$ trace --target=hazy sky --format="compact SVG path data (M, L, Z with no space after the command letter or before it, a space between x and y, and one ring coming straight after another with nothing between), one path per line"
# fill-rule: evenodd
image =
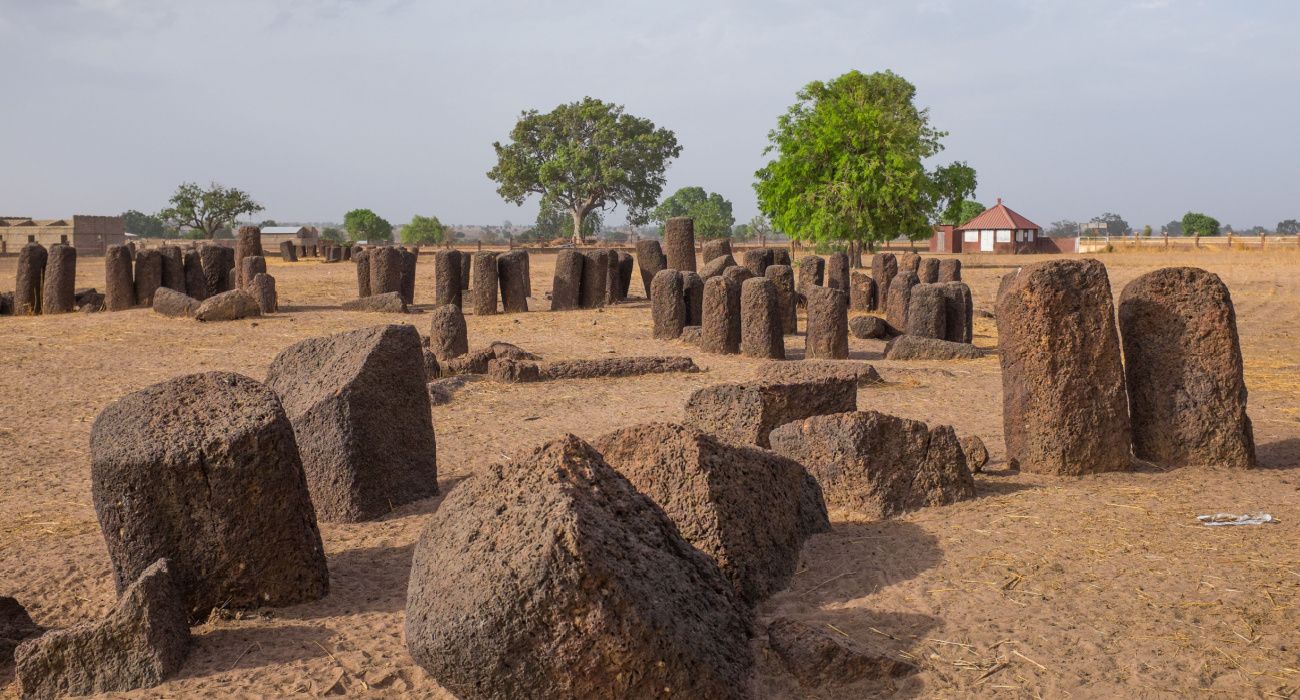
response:
M484 174L493 165L492 141L505 139L521 109L544 109L591 94L674 130L685 150L669 169L666 193L689 184L720 192L735 203L738 222L756 213L751 176L762 163L766 134L801 85L848 71L894 70L913 82L936 127L951 132L940 160L965 160L978 171L980 202L999 198L1040 224L1116 211L1135 226L1161 224L1197 208L1239 228L1300 216L1300 3L1284 1L926 0L816 2L719 0L629 2L346 0L0 0L0 215L56 216L160 209L179 181L216 181L247 189L266 206L265 218L339 221L347 208L370 207L397 224L420 212L453 223L530 222L537 206L505 204Z

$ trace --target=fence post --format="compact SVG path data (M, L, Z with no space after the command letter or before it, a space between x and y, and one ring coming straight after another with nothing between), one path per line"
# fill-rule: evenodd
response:
M1167 250L1169 246L1169 234L1166 232L1162 232L1163 242L1163 247Z
M1265 242L1266 242L1265 236L1262 232L1259 237L1260 237L1260 242L1261 248L1262 250L1265 246Z

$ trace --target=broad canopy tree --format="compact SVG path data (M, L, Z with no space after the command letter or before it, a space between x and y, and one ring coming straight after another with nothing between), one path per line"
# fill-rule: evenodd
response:
M976 173L961 161L928 170L924 162L941 151L944 133L931 127L928 110L916 107L914 85L890 71L865 74L854 70L829 82L813 81L797 93L797 101L778 121L777 127L770 132L765 154L776 154L774 159L756 173L755 189L762 212L769 216L774 227L795 238L833 245L843 243L872 245L903 234L916 241L931 235L931 222L942 217L956 218L960 206L976 189Z
M574 243L582 243L582 224L591 211L611 209L621 204L627 208L629 224L643 225L658 200L665 181L664 173L669 162L682 152L672 131L656 127L652 121L625 113L623 107L588 97L580 101L560 106L545 115L531 109L523 113L510 134L510 143L493 143L498 162L486 175L498 184L498 194L519 206L532 195L540 195L549 205L563 208L571 217Z
M966 223L985 211L986 207L977 201L971 200L962 200L954 206L949 207L943 214L940 219L940 223L947 225L956 226Z
M392 224L371 210L362 208L349 211L344 216L344 227L349 236L350 240L381 241L390 241L392 237Z
M1218 235L1220 226L1218 220L1202 213L1188 211L1182 218L1181 223L1183 235L1200 237Z
M1300 234L1300 222L1294 219L1289 219L1280 222L1277 224L1276 231L1279 234Z
M682 187L667 198L652 212L651 219L662 226L671 217L691 217L694 221L694 232L697 238L706 239L723 238L729 236L735 222L732 203L716 193L706 192L702 187Z
M400 234L401 241L408 245L435 245L443 242L445 235L445 227L436 216L427 217L419 215L414 215L411 222L402 227Z
M259 212L265 209L245 192L236 188L228 188L213 182L205 189L195 183L187 182L180 185L169 201L169 205L157 215L164 224L178 229L186 225L207 239L213 239L220 230L231 227L239 216Z

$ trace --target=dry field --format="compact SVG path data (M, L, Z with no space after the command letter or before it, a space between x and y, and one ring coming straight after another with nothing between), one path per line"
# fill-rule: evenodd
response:
M1127 281L1159 265L1198 265L1222 275L1236 303L1261 468L1248 474L1219 470L1141 471L1076 479L1003 472L998 359L948 363L879 362L881 342L850 340L853 356L876 362L887 384L859 391L859 406L942 424L983 437L993 456L990 473L977 476L978 499L878 523L836 517L834 531L810 540L792 585L759 608L755 694L760 697L804 696L766 649L763 623L777 615L792 616L912 660L920 671L890 687L878 684L826 691L821 698L895 693L904 697L1291 697L1300 687L1300 549L1300 470L1300 255L1292 251L1103 254L1116 295ZM261 379L277 351L302 338L385 322L414 323L426 332L427 316L388 317L338 311L337 306L355 294L352 264L271 263L284 313L261 319L207 325L158 317L149 310L0 320L0 594L16 596L44 627L64 626L103 615L114 601L110 567L90 499L88 438L99 410L122 394L178 374L221 369ZM447 696L408 658L401 634L411 547L438 498L405 507L374 523L321 526L331 573L332 594L315 603L210 622L196 629L194 650L179 677L143 695L187 696L366 695ZM504 339L551 359L646 354L692 354L705 373L506 386L477 381L460 390L451 404L433 408L443 492L485 466L566 431L588 438L634 422L677 419L689 393L702 385L751 377L754 361L706 355L680 343L651 340L648 305L641 299L609 310L469 318L471 348ZM1023 259L966 255L964 272L979 308L990 308L998 277ZM1206 529L1194 516L1219 512L1272 512L1281 525ZM531 263L537 304L549 286L554 257L538 254ZM103 259L79 260L79 286L103 286ZM976 319L975 344L994 351L997 333L991 320ZM422 259L416 302L431 300L433 264ZM0 278L7 289L16 269L13 257L0 259ZM16 695L11 668L2 668L0 696ZM802 355L802 337L788 337L792 357Z

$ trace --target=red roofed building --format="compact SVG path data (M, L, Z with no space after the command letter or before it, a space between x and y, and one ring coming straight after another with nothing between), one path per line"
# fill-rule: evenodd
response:
M937 253L973 253L977 252L1018 254L1041 252L1060 252L1053 242L1043 237L1041 227L1008 207L998 197L997 204L959 226L939 226L931 240L930 251Z

